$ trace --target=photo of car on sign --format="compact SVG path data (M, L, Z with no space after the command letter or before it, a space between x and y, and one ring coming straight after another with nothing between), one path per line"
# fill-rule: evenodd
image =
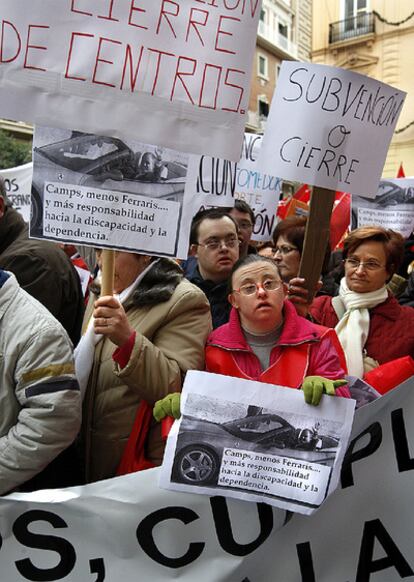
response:
M192 416L183 416L178 434L171 477L172 481L189 485L209 486L217 484L218 476L223 467L223 454L226 449L249 451L269 457L274 455L296 459L309 464L314 463L331 467L334 462L339 442L337 436L320 433L320 423L314 422L304 426L302 418L301 426L295 426L279 414L272 412L263 413L262 409L250 406L248 410L255 413L225 422L213 422Z
M34 131L32 205L30 227L31 236L41 237L43 232L43 191L45 182L60 183L101 189L110 192L123 192L161 200L169 200L182 203L187 173L188 157L180 152L137 142L125 142L117 138L60 129L39 127Z

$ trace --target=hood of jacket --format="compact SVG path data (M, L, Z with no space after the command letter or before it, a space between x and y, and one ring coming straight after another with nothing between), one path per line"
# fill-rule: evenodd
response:
M283 328L277 345L295 345L311 341L318 341L320 336L318 329L309 321L298 315L295 308L289 300L285 300L283 310ZM237 310L232 307L229 322L213 331L207 339L207 345L213 345L225 348L225 349L250 350L244 335Z
M168 301L172 296L176 288L184 276L181 267L173 260L166 258L159 258L138 285L131 297L125 305L137 307L151 306ZM100 285L95 281L91 287L91 291L96 295L100 295Z

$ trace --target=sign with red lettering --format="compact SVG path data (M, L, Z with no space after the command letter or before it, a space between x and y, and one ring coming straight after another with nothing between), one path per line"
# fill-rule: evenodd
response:
M334 190L370 197L375 197L390 142L403 105L406 93L383 83L351 71L320 65L284 61L282 65L276 91L274 95L261 151L261 162L264 168L284 178Z
M240 155L248 104L248 90L261 0L43 0L3 0L0 22L0 116L36 123L120 137L124 136L182 151L214 155L237 161Z

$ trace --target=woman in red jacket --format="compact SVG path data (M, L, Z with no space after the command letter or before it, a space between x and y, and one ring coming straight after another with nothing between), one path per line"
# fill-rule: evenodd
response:
M349 397L349 392L346 385L343 353L334 331L314 324L299 315L290 301L285 301L285 286L280 277L277 266L273 260L259 255L249 255L234 264L230 279L229 300L232 306L229 322L213 331L207 339L206 352L206 371L294 388L303 388L306 403L318 405L323 392ZM156 403L154 415L158 421L167 415L177 416L179 412L178 395L171 395Z

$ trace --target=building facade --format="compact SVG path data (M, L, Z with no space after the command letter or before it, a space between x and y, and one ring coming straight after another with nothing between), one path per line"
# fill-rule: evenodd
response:
M266 122L281 63L284 60L302 60L309 61L311 57L312 37L312 0L263 0L259 22L256 48L252 72L251 89L248 116L247 130L255 132L263 132Z
M312 62L340 67L364 74L407 92L407 97L392 140L383 172L383 177L396 177L399 166L402 161L406 176L414 176L414 3L410 0L313 0L313 39Z

